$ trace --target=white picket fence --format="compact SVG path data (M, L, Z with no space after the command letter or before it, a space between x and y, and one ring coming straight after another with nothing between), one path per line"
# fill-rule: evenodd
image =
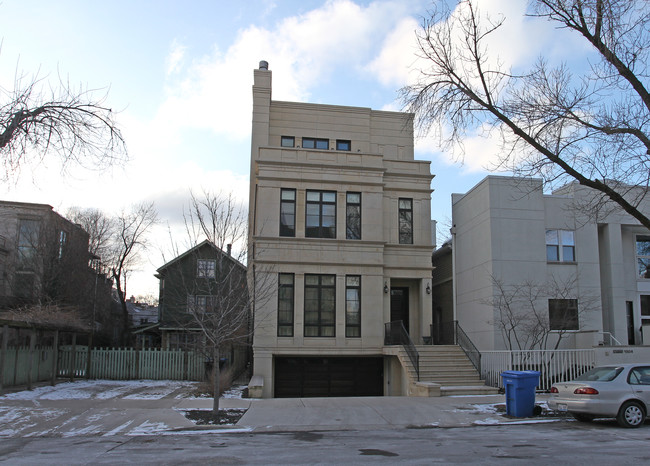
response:
M540 382L536 390L548 391L553 383L569 380L578 376L595 366L595 352L592 348L582 350L533 350L511 351L481 351L481 378L490 386L503 388L501 373L507 371L535 370L540 372Z

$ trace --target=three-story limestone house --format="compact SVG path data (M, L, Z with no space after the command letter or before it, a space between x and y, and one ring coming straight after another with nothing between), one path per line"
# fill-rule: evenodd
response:
M250 243L249 272L257 285L271 287L270 299L254 301L254 377L263 397L378 395L408 394L408 376L395 346L384 345L389 338L399 335L401 326L415 344L422 344L430 337L432 313L431 290L431 256L432 252L430 162L414 160L412 115L366 108L278 101L272 100L272 74L265 61L254 71L249 224Z

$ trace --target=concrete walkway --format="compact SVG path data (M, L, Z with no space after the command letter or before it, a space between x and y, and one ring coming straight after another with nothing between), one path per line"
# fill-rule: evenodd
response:
M50 387L42 387L31 392L21 392L0 396L0 438L40 436L123 435L164 435L195 431L221 432L226 431L266 432L322 430L348 430L444 427L503 424L523 421L507 417L494 406L505 403L505 395L471 396L427 398L401 397L317 398L279 399L252 399L230 398L220 400L220 408L225 409L248 409L236 426L196 426L184 416L186 410L209 410L212 406L212 399L190 397L195 385L190 383L145 381L133 383L109 381L82 381L72 384L68 383ZM536 401L545 403L545 395Z

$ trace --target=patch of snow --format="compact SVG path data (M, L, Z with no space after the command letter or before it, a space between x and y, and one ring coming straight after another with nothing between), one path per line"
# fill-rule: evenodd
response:
M169 429L169 426L164 423L158 422L152 422L146 421L127 433L127 435L132 436L141 436L159 434Z
M221 398L228 399L242 399L242 396L244 391L247 387L247 385L235 385L237 386L233 386L222 394Z
M501 424L501 422L497 419L489 418L484 419L486 420L482 420L474 421L473 424L476 425L494 425Z
M73 429L62 433L62 437L66 438L78 436L83 435L95 434L101 431L101 427L97 425L91 425L86 427L78 429Z
M109 431L102 435L105 436L112 436L117 434L128 427L129 426L135 421L131 420L130 420L125 423Z

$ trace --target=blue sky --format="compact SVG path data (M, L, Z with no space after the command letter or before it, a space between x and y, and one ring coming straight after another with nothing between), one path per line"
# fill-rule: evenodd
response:
M11 88L17 69L56 84L59 76L75 85L108 91L107 105L119 112L118 120L127 141L131 161L106 173L77 170L63 179L56 163L24 168L17 183L1 187L0 199L51 204L61 214L70 206L97 207L112 214L135 202L155 200L162 222L155 235L155 244L129 286L131 295L158 291L154 271L163 264L162 250L168 254L170 242L167 227L176 230L192 189L233 192L246 202L249 170L252 72L260 60L267 60L273 73L273 99L303 101L398 110L397 90L409 81L409 67L415 63L415 31L432 2L420 0L358 0L136 1L91 2L82 0L4 0L0 5L0 87ZM494 14L506 15L506 26L492 45L502 60L516 67L528 65L541 53L561 61L581 52L579 43L544 22L523 17L526 0L480 0L480 6ZM415 158L432 161L432 217L448 228L451 192L466 192L488 173L484 168L497 150L495 142L476 136L467 139L465 164L454 163L452 155L440 152L435 140L417 139Z

